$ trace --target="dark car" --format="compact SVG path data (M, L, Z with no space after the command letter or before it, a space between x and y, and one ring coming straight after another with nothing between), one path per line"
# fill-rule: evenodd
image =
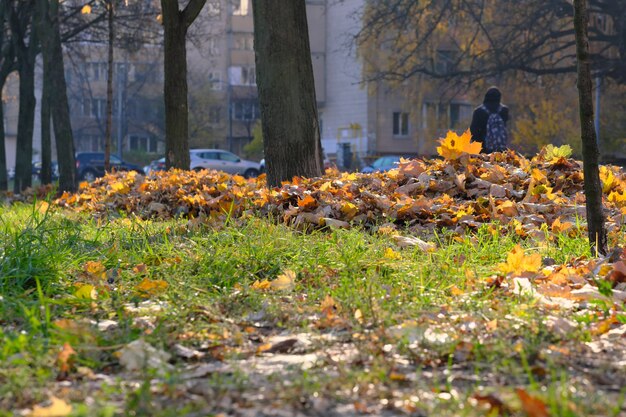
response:
M104 176L105 172L104 165L104 152L80 152L76 154L77 178L82 181L92 181L97 178ZM142 167L134 164L123 161L114 155L110 155L110 161L111 171L135 171L142 174L144 173Z
M38 178L36 179L41 180L42 161L34 161L32 164L32 172L33 178ZM51 164L51 179L56 181L59 177L59 169L58 164L56 161L52 161Z

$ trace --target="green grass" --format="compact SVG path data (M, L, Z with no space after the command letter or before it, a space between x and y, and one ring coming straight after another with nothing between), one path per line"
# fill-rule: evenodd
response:
M74 416L169 416L218 414L230 398L251 406L276 403L302 410L321 398L334 403L362 403L374 411L379 407L431 415L486 416L472 398L477 393L494 393L519 415L524 415L514 389L520 387L543 399L554 416L619 415L624 393L595 390L586 383L594 378L571 367L567 356L547 355L550 345L572 350L591 337L585 327L564 337L553 334L544 325L547 311L531 297L512 295L484 284L516 244L562 263L589 254L583 234L540 241L493 233L488 226L464 237L442 232L431 238L439 247L430 254L415 248L399 248L390 236L355 229L301 232L257 218L232 220L221 226L194 226L185 220L147 221L131 217L104 219L56 210L41 213L35 205L0 206L0 411L0 416L9 416L42 401L52 393L74 403ZM138 337L167 352L176 343L208 352L205 361L218 359L232 362L234 373L212 375L203 380L202 394L192 394L184 377L185 360L174 359L174 370L159 378L149 368L131 377L121 369L116 352ZM310 349L325 353L312 368L286 377L268 375L262 382L243 365L269 335L308 333L317 338ZM288 292L254 290L253 283L274 279L288 269L296 273L295 288ZM135 287L145 278L167 282L165 291L144 299ZM66 342L76 351L69 373L60 375L57 354ZM99 292L96 300L77 298L77 285L91 284ZM87 262L98 262L106 268L105 276L92 276L84 270ZM114 319L118 326L112 331L98 331L93 323ZM337 309L327 318L319 305L330 296ZM148 313L132 312L146 301L162 309ZM105 382L89 385L89 372L107 376ZM607 310L592 310L590 322L597 321ZM333 351L355 351L349 359L336 356ZM63 389L56 379L70 380L71 389ZM389 247L396 255L384 256Z

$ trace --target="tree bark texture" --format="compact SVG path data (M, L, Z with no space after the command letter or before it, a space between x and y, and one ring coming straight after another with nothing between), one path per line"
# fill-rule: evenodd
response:
M161 0L164 34L164 90L165 112L166 148L166 168L190 169L188 109L187 61L186 46L186 38L188 29L198 15L207 0L191 0L181 12L178 6L178 0Z
M584 167L584 189L586 200L586 212L588 227L588 236L591 247L604 256L607 252L607 239L602 200L602 186L599 176L599 150L595 131L592 94L591 64L589 54L589 48L588 31L589 17L586 0L574 0L574 24L576 35L576 47L578 66L578 80L577 85L579 93L579 106L581 129L582 150Z
M7 37L7 32L2 31L0 34L0 63L0 97L6 82L7 77L14 69L15 58L14 54L14 50L11 39ZM4 123L0 123L0 191L8 191L8 182L6 158L5 136ZM0 0L0 22L6 24L7 12L7 0ZM3 107L0 102L0 121L4 121L4 116Z
M105 171L110 171L110 161L112 137L112 113L113 91L112 85L113 81L114 51L114 0L108 0L107 4L108 42L107 74L106 103L105 143L104 158L104 163Z
M49 68L46 68L46 63L44 60L44 66L43 81L40 112L41 122L41 160L40 179L42 184L50 184L52 180L51 153L51 80ZM46 35L42 30L41 35Z
M44 72L49 74L50 86L50 96L54 98L54 105L51 106L51 110L59 170L59 183L58 192L71 192L76 190L76 170L73 135L70 118L69 101L67 95L67 84L65 78L64 64L59 22L58 0L39 0L41 8L41 26L47 36L42 36L42 44L44 67Z
M8 187L8 181L6 161L5 135L4 123L0 123L0 191L7 191ZM0 120L4 121L4 107L0 104Z
M322 154L307 23L305 0L289 0L275 1L253 0L254 36L258 92L261 113L268 184L276 187L283 181L290 181L295 176L311 177L320 176L322 171Z
M36 100L34 92L34 60L29 57L20 59L18 53L19 91L19 102L16 153L14 192L17 194L32 186L32 166L33 144L34 119L36 104ZM29 50L23 53L28 54Z

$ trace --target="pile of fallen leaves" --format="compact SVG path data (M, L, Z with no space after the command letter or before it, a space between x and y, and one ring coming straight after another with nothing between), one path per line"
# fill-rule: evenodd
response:
M505 228L521 236L545 234L545 227L555 233L569 233L575 224L585 223L582 163L568 157L571 149L548 146L530 160L512 151L487 155L479 154L480 144L469 142L469 132L461 136L450 132L437 150L443 159L424 159L402 160L396 169L382 173L360 174L327 170L323 177L309 179L296 177L276 188L268 189L263 175L257 179L248 179L215 171L198 172L174 170L143 176L133 172L111 174L90 184L82 182L79 193L62 195L55 203L61 206L104 216L123 211L144 218L168 218L185 216L195 223L216 221L250 215L270 217L296 227L376 227L382 225L405 228L418 233L444 228L460 233L497 221ZM626 177L619 167L603 166L600 171L608 210L608 230L617 230L626 212Z

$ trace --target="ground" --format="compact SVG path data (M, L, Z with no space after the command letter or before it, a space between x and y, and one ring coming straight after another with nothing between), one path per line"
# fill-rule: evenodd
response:
M527 160L512 152L490 155L446 154L442 160L406 161L390 173L350 174L328 171L322 179L299 179L268 191L263 178L247 180L213 172L174 171L145 176L121 173L84 185L77 194L45 199L45 188L1 206L0 309L0 415L61 416L295 416L409 415L414 416L625 416L626 363L625 264L623 223L626 177L617 167L602 168L611 252L607 258L590 252L585 229L580 165L557 150Z

